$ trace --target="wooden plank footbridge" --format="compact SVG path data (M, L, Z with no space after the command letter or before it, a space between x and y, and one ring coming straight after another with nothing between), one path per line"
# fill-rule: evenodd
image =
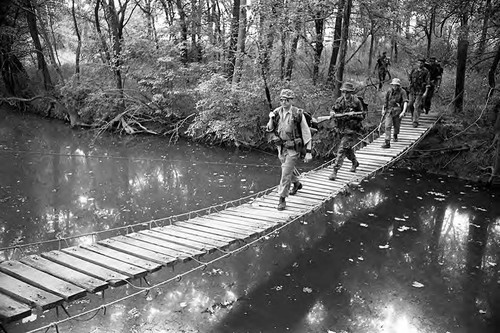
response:
M0 330L6 331L7 325L42 310L64 308L69 303L90 293L99 293L109 287L118 287L162 268L192 259L198 261L202 255L219 250L223 253L233 244L241 242L247 244L319 209L350 185L359 183L364 179L389 167L418 144L438 120L438 114L422 115L419 127L414 128L408 118L403 119L398 142L391 142L391 149L381 149L384 140L375 129L356 145L356 154L360 165L355 173L349 172L350 164L347 160L339 171L336 181L328 180L333 160L300 176L303 188L295 195L288 197L285 211L277 211L278 195L276 186L256 195L207 209L149 222L140 232L127 229L125 233L90 244L63 248L59 242L59 249L35 255L22 256L16 259L5 260L0 263ZM3 249L5 253L14 251Z

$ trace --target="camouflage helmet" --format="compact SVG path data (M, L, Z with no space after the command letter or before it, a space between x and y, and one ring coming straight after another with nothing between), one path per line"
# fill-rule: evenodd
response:
M349 82L344 82L346 83L343 83L341 88L340 89L341 91L354 92L355 90L353 83Z
M294 92L290 89L282 89L280 94L280 98L282 98L293 99L295 96Z
M401 80L398 78L393 78L391 82L390 81L390 85L398 85L400 86L401 84Z

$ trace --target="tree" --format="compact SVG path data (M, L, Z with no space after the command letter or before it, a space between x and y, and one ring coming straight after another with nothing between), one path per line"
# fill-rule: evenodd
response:
M345 60L347 52L347 47L348 47L347 43L349 36L349 25L351 13L352 4L352 0L346 0L344 9L343 14L342 24L341 41L339 52L338 61L338 68L336 74L336 81L334 94L336 97L340 96L340 88L342 84L345 66Z

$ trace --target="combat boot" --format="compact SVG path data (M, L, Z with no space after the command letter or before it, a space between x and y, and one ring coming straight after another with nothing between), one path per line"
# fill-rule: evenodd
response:
M398 142L398 136L396 133L394 136L394 142Z
M385 140L385 143L380 147L385 149L387 148L390 148L390 140Z
M277 210L281 211L285 209L286 205L285 197L280 197L278 207L277 205Z
M298 190L302 189L303 186L302 185L299 181L293 183L293 187L289 192L290 195L294 195L296 194Z
M350 172L356 172L357 167L359 166L359 162L356 160L355 159L352 163L352 168L351 166Z
M329 177L329 181L330 180L334 181L335 180L337 176L337 171L338 171L335 167Z

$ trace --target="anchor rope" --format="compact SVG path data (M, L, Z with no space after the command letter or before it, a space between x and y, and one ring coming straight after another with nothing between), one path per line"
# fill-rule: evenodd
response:
M155 288L161 287L172 282L180 282L184 276L200 270L205 270L208 266L213 264L234 254L244 251L260 242L265 240L273 234L277 234L283 229L291 224L304 218L310 211L314 211L323 205L324 200L305 213L292 218L276 228L233 250L223 252L223 254L216 258L205 262L195 260L199 265L175 276L148 287L139 287L132 285L135 289L140 289L136 292L99 306L95 308L88 310L82 312L64 319L53 322L27 332L25 333L35 333L43 330L47 331L55 326L56 330L58 326L72 320L77 320L81 317L86 315L93 314L89 320L93 318L99 313L101 309L105 309L111 306L140 295L146 292L147 293Z

